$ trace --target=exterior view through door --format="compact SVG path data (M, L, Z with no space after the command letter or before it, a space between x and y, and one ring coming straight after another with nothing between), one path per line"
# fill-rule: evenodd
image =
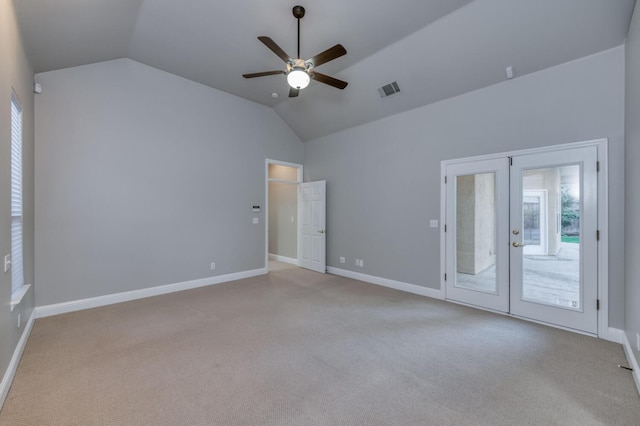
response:
M499 156L443 162L443 171L446 177L445 192L445 290L447 299L473 305L592 334L598 333L598 156L598 145L594 143L516 153L509 156Z

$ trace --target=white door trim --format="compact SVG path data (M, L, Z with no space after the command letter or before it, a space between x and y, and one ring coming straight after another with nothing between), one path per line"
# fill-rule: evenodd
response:
M608 204L608 139L605 138L544 147L498 153L441 161L441 174L440 251L441 255L440 270L440 290L444 298L445 292L445 283L444 276L446 269L446 260L444 255L446 248L445 222L446 218L446 188L445 181L447 165L467 162L493 159L520 155L555 151L588 146L596 146L598 153L599 169L597 181L598 189L598 228L600 235L598 246L598 297L600 301L600 309L598 313L598 337L605 339L609 336L609 310L608 259Z
M596 146L600 147L601 144L608 145L608 139L604 138L603 139L599 139L555 145L550 146L503 152L475 156L445 160L441 161L441 165L446 165L466 162L488 160L498 158L540 153L548 152L561 151L569 149L590 146Z
M269 179L269 165L278 165L290 167L297 169L297 182L289 182L297 185L303 181L303 165L301 164L293 163L270 159L265 159L265 186L264 219L265 239L264 254L265 264L264 268L268 273L269 257L269 181L286 182L278 179Z

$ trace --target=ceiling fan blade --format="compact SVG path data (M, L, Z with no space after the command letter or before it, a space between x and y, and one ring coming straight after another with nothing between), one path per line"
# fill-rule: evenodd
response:
M338 44L315 56L308 60L313 63L314 67L316 67L330 61L342 56L347 53L346 49L340 44Z
M271 38L264 36L259 36L258 39L285 62L289 62L291 60L290 56L285 53Z
M253 78L267 76L281 74L286 74L284 70L280 70L278 71L270 71L256 73L244 74L243 73L243 77L249 79L249 78Z
M299 93L300 90L291 87L290 90L289 97L298 97Z
M310 76L313 79L317 81L337 88L341 90L347 87L348 83L346 82L315 71L313 71Z

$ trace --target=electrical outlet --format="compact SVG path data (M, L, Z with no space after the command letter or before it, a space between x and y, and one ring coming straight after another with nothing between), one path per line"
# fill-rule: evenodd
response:
M346 258L344 257L340 257L339 260L340 263L343 264L346 262Z
M355 265L358 266L359 266L360 259L359 261L359 259L355 259Z
M361 258L360 261L360 262L359 266L362 267L364 266L364 262Z
M215 270L216 266L215 262L212 262L210 266L211 268L211 270Z

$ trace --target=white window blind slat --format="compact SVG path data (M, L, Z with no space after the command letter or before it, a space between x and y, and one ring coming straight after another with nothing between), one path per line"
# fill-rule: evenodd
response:
M12 294L15 294L22 289L24 282L23 255L23 197L22 174L22 109L17 97L12 96L11 105L11 259L12 263L11 268L11 282Z
M23 235L22 229L23 227L22 218L17 218L12 220L12 231L11 235L12 245L11 249L12 255L11 276L12 290L12 294L20 290L24 284L23 259L22 255L23 251L22 243Z

